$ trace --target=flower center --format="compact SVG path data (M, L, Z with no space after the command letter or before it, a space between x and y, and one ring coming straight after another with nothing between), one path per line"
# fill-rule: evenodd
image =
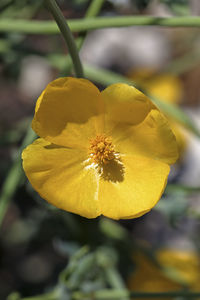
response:
M97 176L98 174L102 180L109 181L114 183L118 183L123 181L124 180L125 172L125 168L121 159L121 156L119 152L116 152L116 150L112 142L111 138L103 134L99 135L97 135L95 139L91 139L90 142L89 153L89 157L86 161L86 168L95 168L97 172Z
M89 153L95 163L102 164L102 163L107 164L107 163L115 158L115 151L110 137L106 137L108 136L101 134L103 135L97 135L95 139L90 140L90 142Z

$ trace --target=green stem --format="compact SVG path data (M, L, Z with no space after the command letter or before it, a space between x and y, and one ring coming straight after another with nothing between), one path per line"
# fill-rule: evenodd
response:
M61 32L66 43L73 62L74 68L76 75L76 77L84 77L82 65L80 60L77 47L70 29L62 13L57 4L54 0L45 0L45 2L48 8L52 14Z
M20 183L22 179L23 175L22 169L21 166L21 151L34 140L36 136L32 129L30 128L27 132L27 133L23 141L22 145L17 154L17 158L9 172L3 185L0 197L0 227L1 225L4 217L7 210L9 204L14 194L17 187Z
M90 5L85 15L85 19L90 19L88 18L94 17L98 14L105 0L93 0ZM86 36L87 31L86 33L85 31L82 36L79 37L76 41L78 49L80 49L83 43Z
M100 11L102 6L105 1L106 0L93 0L88 9L85 15L85 18L95 17L94 16L98 15L99 11Z
M85 18L88 18L96 16L99 12L105 0L93 0L88 8L87 12L86 10ZM82 35L77 38L76 39L76 45L78 49L79 50L80 50L82 46L84 41L87 34L87 32L83 32ZM67 69L68 74L69 72L72 64L70 55L69 54L66 58L66 63L65 74Z
M165 18L161 17L143 16L121 16L119 17L99 17L83 19L69 20L68 23L69 27L72 32L82 32L90 30L113 27L143 26L154 26L177 27L200 27L200 17L170 17ZM3 18L0 21L0 32L16 32L30 34L57 34L60 32L55 22L51 21L22 20L14 19L16 20Z
M122 297L140 298L169 298L182 297L187 298L187 299L200 297L200 291L199 293L187 292L183 291L167 292L158 292L160 293L152 292L131 292L125 289L115 290L108 290L104 289L106 290L101 290L90 293L75 292L72 296L73 300L85 299L104 300L115 299L113 300L122 299Z

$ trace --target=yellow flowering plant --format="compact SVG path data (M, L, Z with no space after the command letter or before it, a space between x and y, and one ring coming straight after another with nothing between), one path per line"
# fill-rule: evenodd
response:
M49 84L38 99L36 105L32 128L40 137L25 149L22 154L24 170L31 184L40 195L50 203L61 209L89 218L94 218L103 215L113 219L130 218L136 218L150 211L159 200L165 188L171 164L177 160L178 154L176 139L165 117L145 95L132 86L120 83L111 85L101 92L88 80L69 77L63 77L55 80Z
M140 253L135 253L133 259L136 265L135 270L129 277L127 282L129 289L134 290L141 292L165 292L178 291L182 290L186 288L192 291L199 291L200 277L199 273L200 261L199 255L193 251L164 248L159 250L155 253L156 257L157 264L149 259L148 257ZM162 297L157 299L163 300ZM173 300L173 297L168 298Z

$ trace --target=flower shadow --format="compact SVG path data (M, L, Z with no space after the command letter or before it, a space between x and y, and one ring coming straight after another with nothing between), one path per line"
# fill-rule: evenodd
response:
M119 159L114 159L110 161L108 162L110 163L102 164L100 170L101 170L100 175L100 176L103 180L112 182L114 183L121 182L124 180L124 176L125 172L124 167L122 163Z

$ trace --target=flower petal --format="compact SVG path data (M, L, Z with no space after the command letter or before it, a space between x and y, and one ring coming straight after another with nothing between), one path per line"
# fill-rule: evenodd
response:
M96 218L100 213L99 208L99 204L97 196L98 186L98 180L93 169L91 168L85 168L83 162L87 157L87 153L82 150L71 149L55 145L48 142L43 139L38 139L24 150L22 155L23 161L23 167L30 182L36 191L45 199L50 203L57 207L83 216L89 218Z
M36 106L34 120L33 118L32 126L33 130L41 137L55 144L65 146L73 147L80 146L84 147L88 140L102 130L102 125L101 116L104 110L100 92L92 83L87 80L68 77L64 77L53 81L46 88L38 99Z
M160 111L152 109L143 122L136 126L131 126L125 131L118 129L118 131L113 132L113 142L117 145L117 149L120 153L129 154L142 155L163 161L164 162L170 164L174 163L178 157L178 149L177 142L175 136L170 128L168 121Z
M153 208L160 198L165 188L170 168L167 164L161 162L150 158L139 156L125 156L121 159L124 166L124 175L120 175L121 171L118 170L119 176L115 176L114 181L111 175L110 180L104 176L100 179L99 186L99 198L101 205L101 213L106 216L113 219L124 219L135 218L141 216ZM111 169L108 175L113 172ZM116 170L113 171L116 175Z
M134 125L138 124L143 121L151 109L155 107L151 101L145 95L135 88L126 84L119 83L111 85L107 88L101 93L104 99L105 105L106 114L105 119L105 130L108 134L111 133L116 126L123 124L123 126L130 125Z

